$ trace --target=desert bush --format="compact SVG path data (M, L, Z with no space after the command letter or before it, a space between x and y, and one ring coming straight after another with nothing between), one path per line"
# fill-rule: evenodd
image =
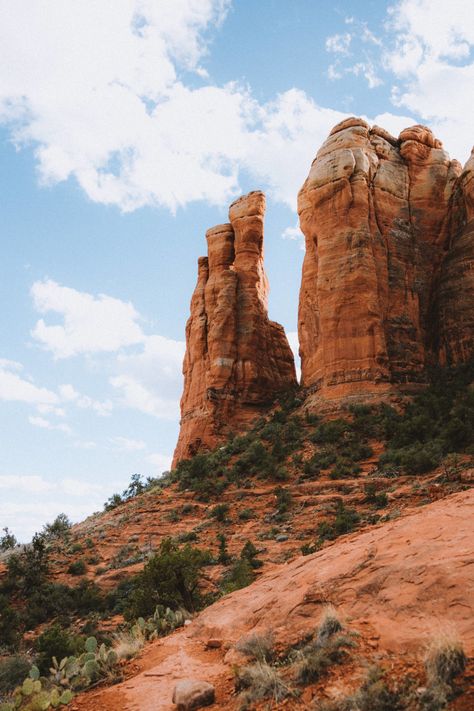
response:
M248 561L249 564L254 570L263 566L263 562L257 558L258 552L257 548L255 546L251 541L247 541L242 548L240 554L240 558Z
M219 523L225 523L227 520L227 515L229 511L229 505L221 503L213 507L209 513L209 517L216 519Z
M261 633L253 633L249 636L243 637L236 643L236 649L250 659L261 662L271 662L274 658L275 654L274 647L275 643L273 633L269 630Z
M143 647L145 643L145 635L139 628L137 629L118 632L114 635L113 648L119 659L130 659L136 656Z
M0 663L0 700L3 695L7 695L23 682L24 678L28 675L31 667L31 662L26 656L18 655L14 655L1 660Z
M67 572L72 575L77 576L83 575L87 572L87 567L85 561L81 560L77 560L70 563L68 567Z
M355 509L346 508L342 500L340 498L337 502L335 515L333 521L325 521L320 523L317 529L318 536L321 541L334 539L341 535L351 532L356 527L360 520L360 516Z
M317 643L321 645L325 644L328 639L333 635L341 631L343 627L336 610L333 605L329 605L324 608L317 632Z
M432 639L427 649L425 660L425 665L429 683L440 683L451 684L457 675L463 672L466 666L467 659L461 643L455 634L451 632L445 632L438 635Z
M35 644L35 648L37 655L35 662L40 671L43 675L47 675L50 667L52 658L55 657L60 660L65 657L72 656L81 651L84 643L83 638L71 634L62 628L59 624L54 624L43 632L37 639Z
M366 502L371 504L377 509L386 507L388 504L388 498L386 492L378 492L377 486L374 482L370 482L365 485L364 489L366 497Z
M0 538L0 551L5 551L10 550L15 548L17 544L17 540L13 533L7 527L3 527L3 534Z
M219 542L218 557L217 559L220 564L224 565L228 565L231 559L228 551L227 544L227 540L225 534L219 533L217 537Z
M255 664L236 670L235 687L237 692L242 692L240 698L240 710L252 708L252 705L261 700L270 699L273 703L277 704L293 693L288 685L282 678L278 671L265 662L256 662Z
M244 510L239 511L238 516L239 520L243 521L247 521L253 518L254 518L255 515L253 510L249 508L242 509Z
M228 571L223 577L221 585L222 591L226 594L248 586L255 580L255 574L251 565L248 559L240 557L234 563Z
M290 490L279 486L273 492L276 499L276 508L279 515L282 516L286 514L292 503L293 499L292 495Z
M43 528L43 534L46 538L50 539L54 539L63 538L67 536L72 526L72 523L66 514L60 513L54 520L52 523L47 523Z
M198 608L201 603L201 596L199 590L203 567L212 560L209 552L193 547L189 544L181 546L170 538L166 538L162 541L156 554L148 561L143 570L133 580L133 587L125 611L127 619L131 619L152 614L159 604L175 609L182 607L191 612Z
M413 708L410 695L404 688L400 689L390 689L383 679L383 673L378 667L373 667L369 671L366 679L358 690L352 695L338 699L334 701L316 703L313 711L406 711Z

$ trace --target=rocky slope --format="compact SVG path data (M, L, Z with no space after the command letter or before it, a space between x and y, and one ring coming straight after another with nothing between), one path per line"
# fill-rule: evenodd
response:
M293 356L282 326L268 319L267 306L268 283L263 266L263 226L265 207L265 198L262 192L253 192L232 203L229 210L230 223L216 226L207 231L208 257L198 259L198 282L191 301L191 314L186 327L186 352L183 366L184 388L181 404L181 427L173 464L195 453L201 448L211 448L232 430L241 430L257 415L269 407L278 392L296 386L296 376Z
M217 690L216 708L236 708L233 693L233 665L246 662L234 648L237 641L253 632L273 631L277 644L286 646L295 644L317 625L325 605L332 602L346 627L361 634L350 665L333 669L322 685L311 685L300 698L291 700L290 708L307 708L313 696L320 698L339 697L358 684L365 664L376 661L398 677L411 673L423 676L420 662L427 639L447 625L454 625L462 638L468 654L474 653L474 632L471 590L474 582L471 522L474 511L474 495L471 491L460 493L370 530L340 538L325 550L274 568L253 584L222 599L198 615L191 625L147 647L132 677L118 686L90 693L75 701L75 708L83 710L172 711L172 690L177 681L188 676L213 682ZM449 708L468 709L473 699L468 695Z
M429 129L422 126L407 128L396 138L377 126L371 128L362 119L350 118L337 125L319 151L299 195L298 210L306 244L299 307L299 334L302 363L302 385L319 394L310 401L314 405L322 400L346 400L358 396L362 399L393 390L393 385L422 382L426 366L434 364L456 364L470 359L474 352L474 242L473 236L474 158L470 158L463 171L458 161L452 161Z

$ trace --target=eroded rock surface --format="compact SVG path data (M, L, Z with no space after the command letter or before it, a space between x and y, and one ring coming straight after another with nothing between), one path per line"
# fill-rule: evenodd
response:
M174 458L174 464L204 448L212 448L230 431L240 429L269 406L277 393L296 386L294 359L282 326L269 320L267 310L268 283L263 266L263 226L265 207L265 198L262 192L253 192L233 202L229 210L230 223L214 227L207 231L208 257L198 259L198 282L191 301L191 314L186 327L186 352L183 365L184 390L181 402L181 428Z
M405 129L397 139L378 126L370 127L363 119L350 118L337 125L319 151L299 195L298 210L306 244L299 307L299 332L303 385L329 399L338 399L384 392L392 389L392 384L415 383L423 380L426 366L437 362L453 364L466 361L474 355L474 270L473 263L474 239L474 156L470 158L463 172L458 161L452 161L428 128L419 125Z

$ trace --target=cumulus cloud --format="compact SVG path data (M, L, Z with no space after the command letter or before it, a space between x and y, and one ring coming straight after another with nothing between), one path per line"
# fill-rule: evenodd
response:
M119 391L122 405L159 418L168 419L177 419L179 415L179 400L182 388L182 363L184 355L185 343L157 335L151 335L144 338L142 351L129 354L123 353L119 354L116 361L116 374L110 378L111 385Z
M57 394L46 388L37 386L29 380L22 377L19 373L22 369L21 365L15 362L4 359L0 361L0 400L21 402L32 405L54 405L60 402Z
M38 416L29 416L28 421L34 426L45 429L62 431L67 434L71 434L72 432L71 428L67 425L63 423L56 424L51 422L45 418Z
M41 180L50 185L74 177L92 200L128 211L144 205L162 205L172 210L196 200L222 205L238 193L241 172L252 176L277 200L294 208L296 194L309 167L310 159L334 123L347 115L318 105L306 93L293 87L264 104L256 100L250 87L231 82L221 86L213 84L202 65L212 33L222 23L230 3L226 0L183 0L179 2L144 0L117 0L113 4L70 0L46 0L41 6L0 0L2 19L0 27L0 66L9 69L0 73L0 122L6 123L17 146L34 145ZM356 34L366 46L380 42L366 25L327 38L327 49L336 57L345 56ZM69 344L64 332L38 321L35 337L54 347L58 358L80 350L81 342ZM332 64L332 78L350 72L364 77L372 88L381 81L369 58L346 69ZM108 349L106 333L102 348Z
M390 9L388 28L395 36L384 55L384 61L387 68L394 73L399 81L393 88L392 98L396 105L417 113L427 122L444 142L451 154L463 161L467 159L473 142L471 114L474 101L474 64L471 53L474 43L474 17L471 0L453 0L449 4L438 0L402 0Z
M124 451L134 452L146 449L146 443L142 440L137 440L121 436L117 436L109 439L112 445L117 448Z
M31 292L36 310L44 314L52 312L61 316L64 322L59 325L49 325L41 318L36 324L31 335L57 358L65 358L79 354L116 351L123 346L139 343L142 339L142 331L138 322L139 315L131 304L106 295L100 294L96 297L59 284L52 280L36 281L32 286Z

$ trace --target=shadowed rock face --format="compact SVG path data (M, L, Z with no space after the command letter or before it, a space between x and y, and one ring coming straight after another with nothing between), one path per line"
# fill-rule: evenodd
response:
M232 430L239 430L269 406L277 393L296 386L294 359L282 326L269 320L267 310L268 283L263 266L263 224L265 208L265 198L262 192L253 192L232 203L229 210L230 223L214 227L207 231L208 257L198 259L198 282L191 301L191 314L186 327L186 350L183 367L184 379L184 390L181 402L181 429L174 457L174 465L182 459L191 456L202 448L212 448Z
M465 361L474 355L473 333L474 277L473 263L474 199L474 157L469 160L463 172L457 161L452 161L429 129L421 125L403 130L398 140L377 126L370 128L363 119L351 118L337 125L319 151L298 197L298 210L306 244L299 307L299 334L302 363L302 384L328 400L382 393L397 384L423 381L425 366L437 362L454 364Z

